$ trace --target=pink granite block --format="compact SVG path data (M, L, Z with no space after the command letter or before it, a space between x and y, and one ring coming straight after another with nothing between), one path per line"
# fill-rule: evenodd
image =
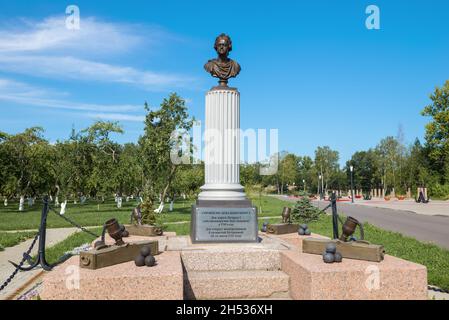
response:
M350 259L345 259L340 263L327 264L323 262L322 256L303 253L298 250L281 251L281 260L282 270L290 276L290 293L292 298L298 300L325 300L330 299L334 300L371 299L379 300L410 299L427 299L427 267L387 255L381 263Z
M202 272L192 271L188 272L185 280L186 296L189 299L242 299L276 297L280 297L289 298L289 277L284 273L280 271L244 270L236 271L212 271Z
M43 280L43 287L40 295L43 300L179 300L183 299L183 272L181 262L180 253L176 251L168 251L156 256L157 265L153 267L136 267L133 261L95 270L79 268L79 256L73 257L46 274Z

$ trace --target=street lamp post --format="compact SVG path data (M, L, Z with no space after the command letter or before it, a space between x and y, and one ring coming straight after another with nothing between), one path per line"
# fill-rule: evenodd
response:
M353 167L354 166L350 165L351 185L351 202L354 203L354 194L353 179Z

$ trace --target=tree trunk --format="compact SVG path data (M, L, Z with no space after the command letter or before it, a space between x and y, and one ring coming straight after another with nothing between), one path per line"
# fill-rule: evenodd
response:
M60 215L64 215L66 211L67 200L65 200L65 201L61 203L60 214Z
M169 175L167 184L164 189L162 194L161 195L160 200L160 204L164 204L167 193L171 185L172 179L175 173L177 166L173 165Z
M24 195L22 195L20 196L19 205L19 211L23 211L24 209L24 204L25 198L24 200Z

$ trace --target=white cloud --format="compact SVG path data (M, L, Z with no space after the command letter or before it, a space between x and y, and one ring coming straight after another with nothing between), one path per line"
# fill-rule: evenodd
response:
M28 85L24 83L2 78L0 78L0 100L18 104L48 108L52 108L66 110L104 112L105 116L107 112L133 112L142 110L144 106L132 105L111 105L93 104L76 102L65 99L61 99L59 93ZM68 94L63 94L61 95L65 96Z
M65 79L123 83L133 84L148 90L160 90L171 86L178 87L189 81L194 79L175 75L165 74L148 71L141 71L131 67L126 67L113 65L76 58L68 56L63 57L27 55L0 55L0 70L29 75L38 75L58 79Z
M65 16L59 16L57 17L49 17L40 22L35 22L27 21L27 23L15 27L8 26L4 29L0 31L0 52L4 53L9 52L17 53L50 51L54 52L59 50L65 52L68 50L82 53L100 52L109 54L128 50L140 44L144 41L151 38L144 38L138 33L138 29L126 25L101 22L92 17L82 18L81 22L83 26L78 30L70 30L65 27Z
M105 120L123 121L142 122L145 120L145 116L133 115L121 113L87 113L86 116L90 118Z
M101 22L91 17L81 18L81 30L70 30L65 28L65 16L47 18L41 22L35 23L28 22L17 27L0 27L0 71L8 72L37 77L88 82L122 83L132 85L150 91L159 91L187 85L191 86L195 79L181 75L140 69L124 65L111 64L106 62L111 55L145 50L147 54L155 51L155 47L163 40L176 38L160 29L112 23Z

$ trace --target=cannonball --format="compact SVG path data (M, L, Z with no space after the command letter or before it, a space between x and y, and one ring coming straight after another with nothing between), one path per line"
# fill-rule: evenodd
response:
M308 226L307 224L301 224L300 227L305 230L309 227Z
M156 261L154 257L155 256L149 255L145 258L145 265L149 267L150 267L155 265Z
M140 253L143 257L146 257L150 255L151 253L151 248L149 246L145 246L141 248Z
M328 242L330 243L326 244L326 253L328 253L335 254L336 250L336 244L332 242Z
M349 240L350 241L357 241L357 238L355 236L351 236Z
M326 253L323 254L323 261L326 263L333 263L335 261L335 257L334 254L326 252Z
M300 227L298 231L298 234L301 235L305 235L305 230L304 229Z
M122 233L122 237L129 237L129 231L128 230L124 230Z
M136 266L140 267L145 265L145 257L139 254L135 259L134 261Z
M262 232L266 232L267 228L266 224L265 226L264 224L261 229Z
M307 228L306 230L305 228L304 235L308 236L312 234L311 233L310 229Z
M337 251L334 255L334 261L338 263L342 262L342 255L338 252Z

